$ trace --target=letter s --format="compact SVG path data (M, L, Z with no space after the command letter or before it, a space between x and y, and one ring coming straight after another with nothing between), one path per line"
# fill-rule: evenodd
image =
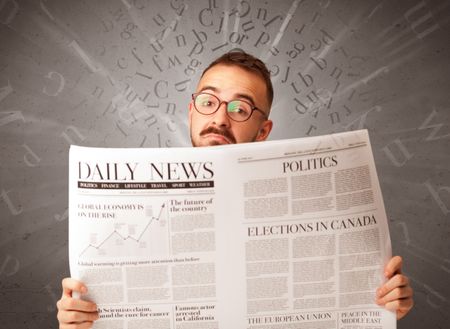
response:
M333 166L336 166L338 163L336 157L338 156L334 155L331 157L331 158L334 164Z
M204 170L210 174L208 177L205 173L203 176L204 179L209 179L213 178L214 174L213 170L211 169L213 168L209 168L208 165L211 166L212 166L212 162L205 162L203 165Z

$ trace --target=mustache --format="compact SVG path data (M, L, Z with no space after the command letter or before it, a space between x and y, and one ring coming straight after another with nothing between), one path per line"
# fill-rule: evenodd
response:
M230 141L235 144L236 142L236 140L233 135L229 130L217 128L213 126L210 126L208 127L202 131L201 130L200 136L201 136L212 133L215 134L221 135L228 139Z

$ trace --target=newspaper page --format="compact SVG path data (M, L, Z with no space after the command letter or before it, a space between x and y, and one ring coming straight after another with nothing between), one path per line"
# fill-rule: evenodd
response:
M81 298L94 301L99 307L100 319L94 323L94 328L259 329L298 328L387 329L396 328L395 314L374 305L375 290L383 281L383 266L392 255L386 216L367 131L363 130L331 135L287 140L203 148L151 149L110 149L71 147L69 182L69 250L71 276L88 284L89 293Z

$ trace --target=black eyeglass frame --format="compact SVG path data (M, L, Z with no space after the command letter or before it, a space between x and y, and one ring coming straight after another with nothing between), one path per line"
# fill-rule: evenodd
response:
M239 99L235 99L227 102L220 99L215 95L210 93L204 92L200 92L198 93L193 93L192 95L193 105L196 111L201 114L204 115L211 115L217 112L222 104L223 103L225 103L227 109L226 113L228 117L232 120L236 122L244 122L250 119L250 118L255 110L259 112L263 115L265 120L269 119L265 112L260 109L249 102L245 100ZM244 120L239 121L233 118L229 115L228 109L228 105L230 102L234 102L235 101L243 102L249 105L251 109L250 115ZM219 102L217 109L210 113L204 113L197 109L196 104L196 98L200 95L206 95L204 94L215 97Z

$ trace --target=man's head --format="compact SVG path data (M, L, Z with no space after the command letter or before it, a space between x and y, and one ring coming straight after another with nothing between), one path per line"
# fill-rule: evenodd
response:
M273 89L270 79L270 73L263 62L249 54L242 52L230 52L223 55L210 64L203 72L192 100L189 105L189 119L191 139L193 146L206 146L261 141L267 138L272 128L272 121L268 119L273 98Z

